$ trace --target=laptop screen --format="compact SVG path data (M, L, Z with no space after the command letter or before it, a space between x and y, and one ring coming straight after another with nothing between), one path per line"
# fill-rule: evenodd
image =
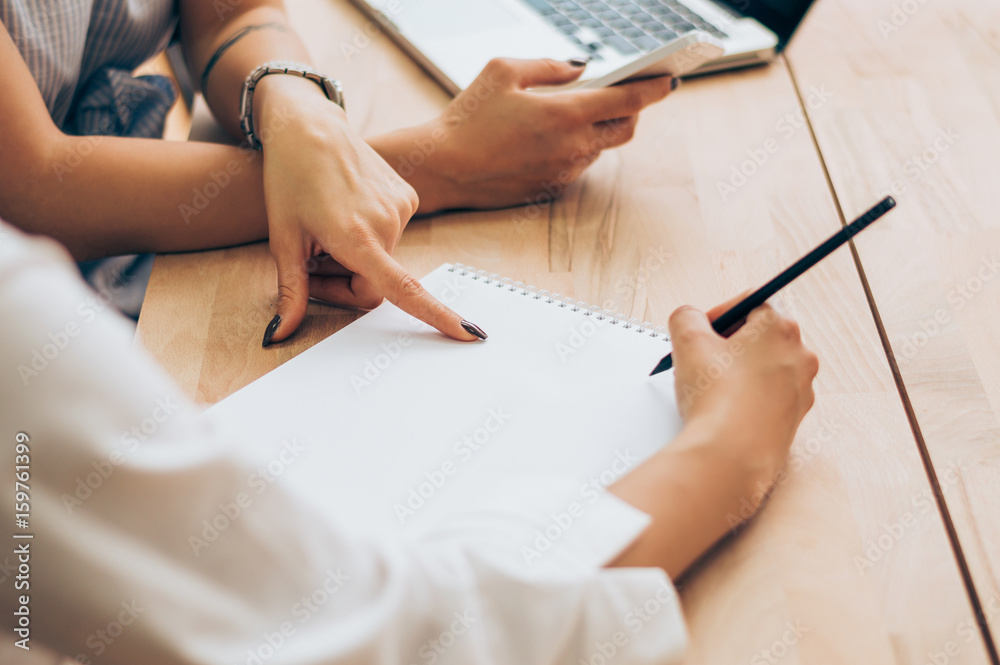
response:
M718 0L723 4L732 8L741 14L755 19L776 33L779 38L778 50L783 49L805 15L813 0Z

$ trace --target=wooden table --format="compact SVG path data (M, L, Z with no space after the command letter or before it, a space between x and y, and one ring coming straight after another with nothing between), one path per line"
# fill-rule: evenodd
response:
M760 516L746 529L717 548L681 584L691 635L690 663L997 663L991 633L1000 630L1000 375L997 371L1000 238L995 158L1000 152L1000 9L986 0L819 0L787 54L769 67L690 80L668 101L644 113L634 143L602 156L585 178L531 222L514 210L447 214L410 222L397 258L418 276L447 261L466 263L661 324L683 302L707 307L768 278L891 190L901 201L898 211L788 288L807 342L821 357L816 404L793 445L789 475ZM139 325L140 339L195 400L218 401L353 320L358 314L310 303L308 319L292 341L262 351L259 339L272 314L276 275L265 244L215 252L158 257ZM378 36L347 64L339 47L367 22L343 0L302 0L289 8L322 68L342 79L350 95L350 120L366 134L432 118L449 98L386 38ZM759 160L764 146L779 146Z

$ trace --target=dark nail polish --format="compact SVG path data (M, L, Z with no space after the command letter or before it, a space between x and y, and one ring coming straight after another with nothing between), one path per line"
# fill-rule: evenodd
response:
M579 57L575 57L568 60L567 61L571 66L581 68L586 66L590 62L591 58L590 56L583 56Z
M671 91L676 90L677 88L680 84L680 79L676 77L674 77L671 81Z
M468 321L462 320L461 325L464 330L482 340L487 340L487 334L478 326Z
M268 325L265 331L263 339L262 346L264 348L268 347L274 334L282 321L280 314L276 314Z

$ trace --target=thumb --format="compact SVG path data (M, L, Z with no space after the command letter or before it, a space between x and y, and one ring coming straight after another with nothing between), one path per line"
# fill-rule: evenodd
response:
M688 358L697 356L709 350L718 337L705 313L690 306L682 306L673 312L668 322L669 330L675 358L675 366L678 359L684 361Z
M714 321L727 311L749 296L752 291L751 289L747 289L723 303L709 309L706 314L710 321Z
M309 283L305 262L306 258L299 242L286 243L279 240L271 239L271 250L277 266L278 290L277 313L265 330L262 346L266 348L270 343L285 340L298 328L305 316L309 295Z
M574 59L567 61L562 61L551 59L525 60L510 60L515 70L515 81L517 86L521 88L528 88L542 86L555 86L567 84L577 80L586 69L587 59Z

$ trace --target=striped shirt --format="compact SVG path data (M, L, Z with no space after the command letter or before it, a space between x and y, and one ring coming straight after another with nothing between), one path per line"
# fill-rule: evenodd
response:
M32 74L55 124L68 134L153 138L162 136L166 116L176 96L171 82L164 77L154 75L133 77L132 70L166 48L177 25L176 0L0 0L0 17ZM137 318L152 265L152 255L119 257L79 264L84 277L100 293L107 294L113 304L125 313Z
M97 134L150 137L162 136L164 119L175 97L172 85L162 76L133 77L130 72L167 46L177 24L175 0L0 0L0 16L38 85L53 120L63 131L76 135Z

